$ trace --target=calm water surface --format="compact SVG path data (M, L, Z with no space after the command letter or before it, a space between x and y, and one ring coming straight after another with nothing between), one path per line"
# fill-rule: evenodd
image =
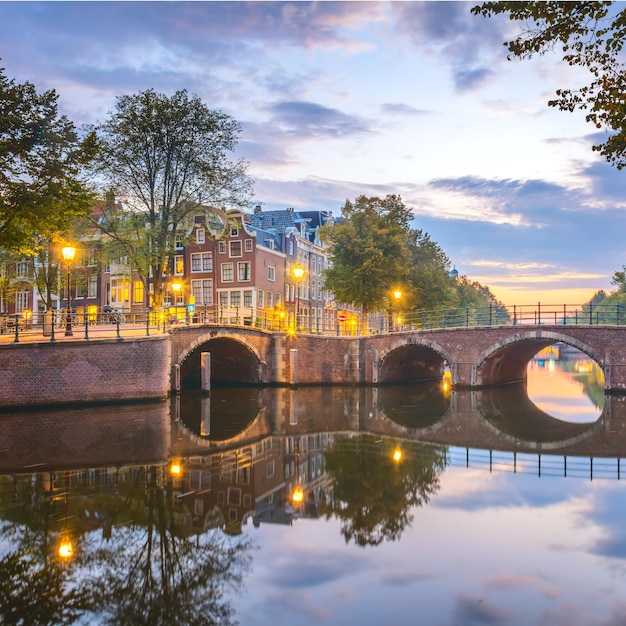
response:
M587 361L535 361L529 367L528 384L477 392L450 392L440 383L400 387L213 390L207 399L188 392L170 403L66 411L0 414L0 623L23 624L250 624L254 625L373 624L491 624L602 625L626 623L626 555L625 502L620 459L626 449L626 409L622 397L603 397L601 374ZM63 560L56 550L63 539L71 540L73 556ZM303 502L292 500L299 487Z

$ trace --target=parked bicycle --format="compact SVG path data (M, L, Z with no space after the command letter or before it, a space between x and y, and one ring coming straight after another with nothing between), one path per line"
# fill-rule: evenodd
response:
M111 306L109 305L105 305L102 310L104 315L104 323L123 324L126 322L126 318L123 312L119 311Z

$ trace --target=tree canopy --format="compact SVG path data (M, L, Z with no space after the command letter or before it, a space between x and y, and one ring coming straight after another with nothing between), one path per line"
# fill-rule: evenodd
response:
M72 122L58 113L58 97L54 89L40 93L31 82L19 83L5 75L4 69L0 67L0 247L19 254L31 254L37 251L42 241L59 238L66 232L75 220L87 214L91 207L93 198L83 177L84 167L95 155L95 143L93 133L81 139Z
M511 20L522 22L522 32L514 39L505 43L512 56L524 59L559 48L566 63L586 69L590 75L589 83L578 87L557 89L555 99L549 101L548 105L570 112L578 109L586 112L586 120L608 133L606 140L592 147L619 169L626 167L626 106L623 99L626 88L626 71L621 55L626 35L626 8L617 11L613 2L507 2L485 2L472 8L473 13L487 17L499 14L508 14Z
M364 313L385 310L388 306L390 291L398 284L406 280L410 266L407 233L412 215L399 196L389 195L383 199L361 195L352 202L347 200L342 209L342 220L338 223L320 228L320 236L327 245L333 264L325 273L325 285L341 302L352 303L362 308Z
M221 111L209 109L197 96L188 94L185 89L170 96L150 90L119 97L115 108L106 121L97 127L100 151L98 171L104 178L108 189L112 189L129 210L124 212L109 210L98 226L112 238L130 259L134 268L144 279L151 274L154 280L153 307L161 304L167 279L171 272L171 258L175 251L175 240L184 236L191 227L189 220L194 214L232 206L246 206L252 183L245 173L246 165L242 160L232 161L229 156L236 146L240 128L237 122Z

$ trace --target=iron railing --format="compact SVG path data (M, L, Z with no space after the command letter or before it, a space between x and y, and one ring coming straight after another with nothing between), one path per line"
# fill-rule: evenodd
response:
M619 304L603 305L546 305L539 303L531 305L469 307L425 310L395 314L371 314L364 316L352 311L325 310L317 315L296 314L280 310L270 310L259 313L247 307L235 307L227 309L199 308L192 312L182 309L180 314L172 314L172 308L155 311L150 309L139 312L103 311L72 312L68 322L68 311L58 310L36 314L0 314L0 335L10 335L17 344L22 337L38 335L53 341L69 335L75 338L88 340L96 336L121 338L125 335L149 334L157 332L166 332L175 325L209 324L213 325L250 327L272 332L282 332L294 335L303 334L349 336L411 332L451 328L530 325L588 325L617 326L626 325L626 315Z

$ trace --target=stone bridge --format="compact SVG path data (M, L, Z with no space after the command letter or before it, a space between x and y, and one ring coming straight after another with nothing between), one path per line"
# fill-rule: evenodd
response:
M530 325L440 329L367 336L341 337L314 335L291 336L244 327L208 325L194 325L176 328L170 333L173 373L172 386L198 386L201 379L201 353L210 353L210 379L214 384L252 384L271 385L328 384L367 385L435 379L440 378L446 365L450 368L453 386L458 389L487 387L525 380L527 363L541 350L556 343L568 344L586 354L603 369L606 392L626 393L626 326L570 325Z

